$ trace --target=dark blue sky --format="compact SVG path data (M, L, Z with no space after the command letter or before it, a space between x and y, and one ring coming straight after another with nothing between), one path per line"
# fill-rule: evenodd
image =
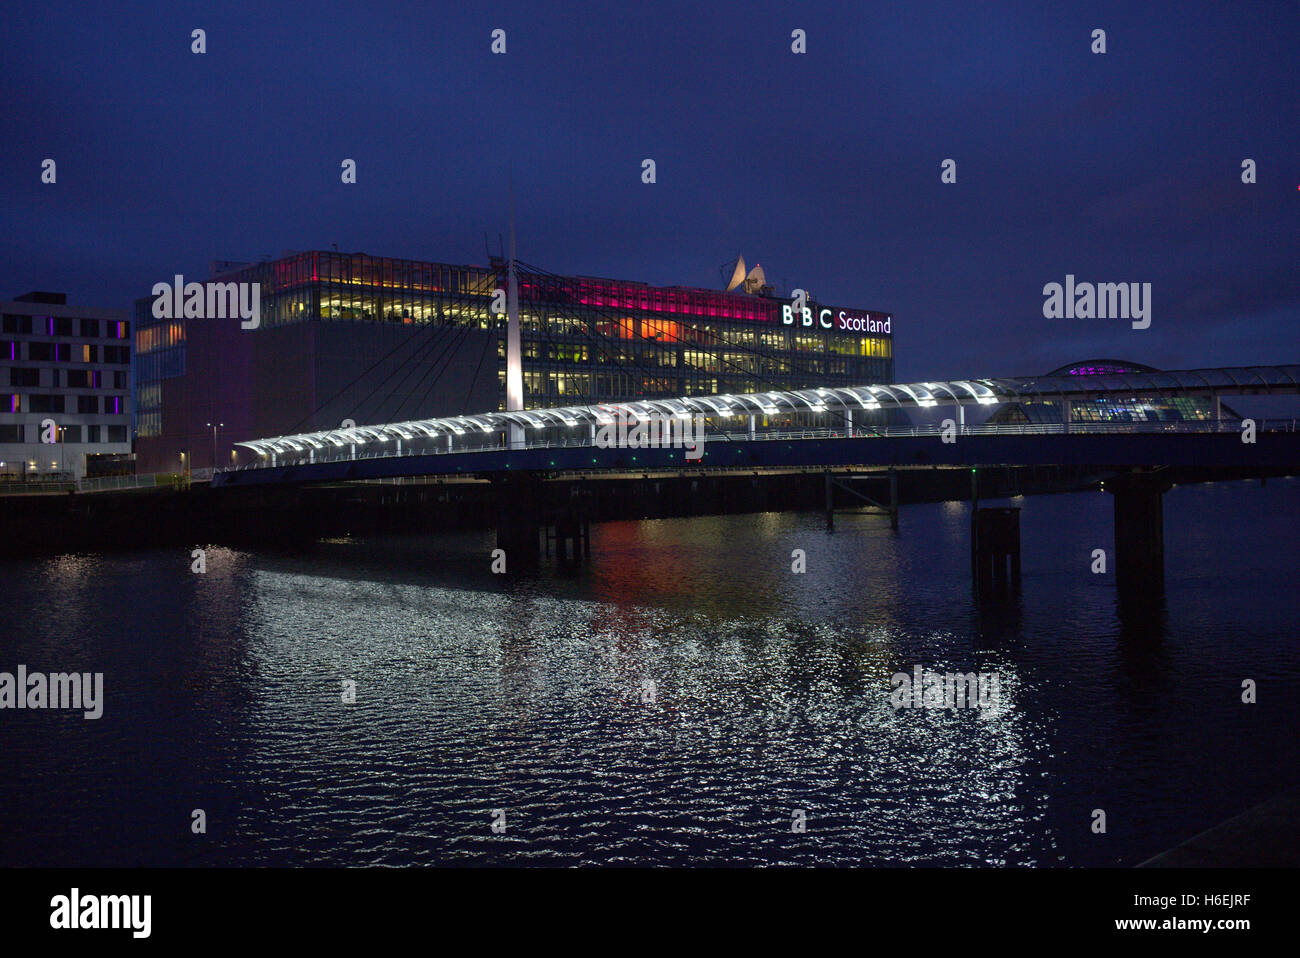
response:
M553 271L718 288L720 264L741 253L784 288L803 285L823 301L893 312L899 380L1040 372L1073 359L1113 355L1170 367L1300 361L1300 122L1300 7L1293 3L743 3L475 4L389 3L8 3L1 37L0 297L36 288L66 290L75 302L124 307L176 272L200 279L211 259L253 259L291 249L327 248L456 263L485 263L483 232L504 233L509 160L514 157L520 258ZM1070 273L1084 281L1153 283L1152 327L1140 332L1121 320L1044 320L1042 287ZM57 159L57 185L39 183L42 158ZM508 54L490 54L490 31L507 30ZM358 161L357 185L339 182L344 157ZM956 159L958 183L940 184L940 162ZM207 54L189 52L194 27L207 30ZM641 160L656 159L658 183L641 184ZM1090 53L1092 29L1106 29L1108 53ZM790 52L792 29L807 31L808 54ZM1258 162L1258 183L1241 183L1244 157Z

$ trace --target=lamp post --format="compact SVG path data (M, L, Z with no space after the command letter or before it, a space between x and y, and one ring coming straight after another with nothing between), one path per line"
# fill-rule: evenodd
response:
M224 423L213 424L212 422L205 424L213 430L212 451L212 466L214 473L217 467L217 431L219 427L224 429Z

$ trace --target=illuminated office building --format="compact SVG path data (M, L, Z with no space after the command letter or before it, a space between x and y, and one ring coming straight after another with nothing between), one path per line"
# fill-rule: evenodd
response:
M258 284L260 309L256 328L242 329L239 319L161 318L153 296L136 301L137 432L142 471L226 464L237 441L336 427L346 419L360 425L502 409L505 401L505 262L492 258L484 268L312 250L254 264L214 264L208 284ZM757 292L655 286L629 281L556 275L518 264L524 408L663 397L893 382L893 317L883 312L777 297L766 287Z

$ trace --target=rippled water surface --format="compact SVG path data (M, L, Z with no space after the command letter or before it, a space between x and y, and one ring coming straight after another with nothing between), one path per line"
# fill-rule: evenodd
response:
M104 672L104 718L52 711L0 711L0 865L770 863L882 865L1096 865L1137 863L1298 781L1300 481L1178 487L1166 496L1167 597L1156 610L1119 608L1112 577L1090 573L1092 549L1111 549L1111 497L1102 493L1022 499L1023 591L1017 602L981 607L970 594L967 505L907 506L896 534L881 517L841 515L831 536L816 515L770 514L602 524L593 529L593 559L583 570L491 575L492 533L332 542L301 555L208 550L206 575L191 574L188 550L1 563L0 670ZM895 710L889 676L918 664L937 671L998 673L1001 701L989 710ZM1241 704L1241 681L1257 681L1259 703ZM191 811L206 811L208 834L191 834ZM806 550L807 574L791 573L791 550ZM1107 834L1090 832L1093 809L1107 812ZM356 682L356 704L342 703L343 681ZM505 833L492 832L493 810L504 810ZM806 815L807 832L791 831L795 809Z

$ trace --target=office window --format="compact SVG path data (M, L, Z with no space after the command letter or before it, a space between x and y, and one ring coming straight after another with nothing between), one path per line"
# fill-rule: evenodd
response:
M98 353L99 347L92 344L83 344L80 349L79 361L86 363L93 363L98 361Z
M99 411L99 396L77 396L77 412L81 414L97 414Z
M54 344L50 343L36 342L32 342L28 344L28 359L34 361L53 361L54 357Z
M99 425L91 424L86 427L87 434L86 439L86 443L97 443L101 442L101 430Z
M113 371L113 388L118 389L124 389L128 388L128 373L125 371ZM98 372L96 372L96 377L95 386L98 387Z
M127 427L124 425L106 425L104 429L106 436L105 442L110 443L125 443L127 440L126 435Z
M64 396L54 394L31 394L27 397L29 401L28 410L33 413L52 412L65 412Z
M125 412L125 397L119 396L106 396L104 399L104 405L103 410L105 414L120 415Z
M23 424L0 424L0 443L20 443L24 442L24 428Z
M59 428L58 437L60 442L67 443L80 443L83 441L82 436L82 427L79 425L67 425Z
M71 336L73 332L73 323L71 318L65 317L55 317L51 316L46 318L42 330L46 335L55 336Z
M33 330L32 317L30 316L13 314L3 314L3 332L30 335Z
M39 387L40 383L40 369L35 369L11 368L9 372L9 383L12 386L31 387Z
M79 336L87 338L97 338L100 336L99 327L99 321L95 319L81 319L79 322Z

